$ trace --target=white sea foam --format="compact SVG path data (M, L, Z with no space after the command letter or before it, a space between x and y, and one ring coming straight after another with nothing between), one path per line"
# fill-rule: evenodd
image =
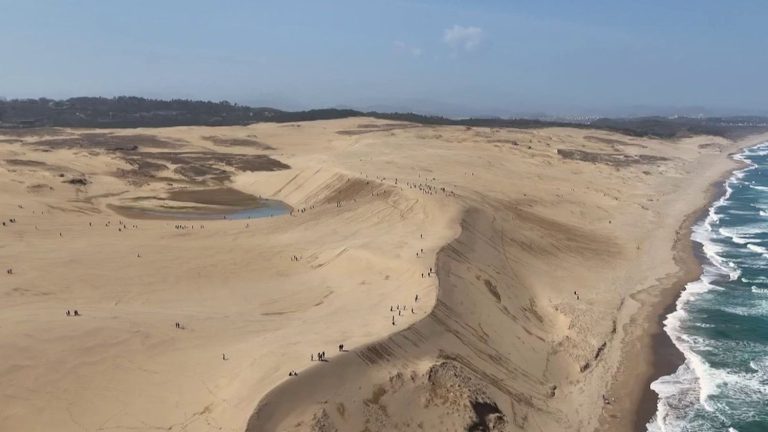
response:
M759 234L763 234L768 232L768 224L764 223L755 223L736 227L731 227L730 230L737 235L746 236L754 236Z
M747 278L746 277L741 279L743 282L748 283L753 283L768 284L768 277L758 276L757 277Z
M768 249L762 246L751 243L749 243L746 245L748 249L754 252L765 255L768 254Z
M768 357L763 357L758 359L752 360L750 363L750 367L759 373L765 375L763 376L768 376Z
M725 237L729 238L734 242L738 244L744 244L748 243L751 239L740 236L734 232L726 228L721 228L717 231Z
M753 301L743 305L737 305L722 307L721 310L742 316L749 317L764 317L768 316L768 299L760 299L762 300Z
M751 289L752 292L758 294L764 294L768 295L768 288L761 288L754 286L752 286Z

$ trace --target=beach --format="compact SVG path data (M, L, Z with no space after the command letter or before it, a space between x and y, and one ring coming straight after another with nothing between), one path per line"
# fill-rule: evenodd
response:
M662 140L577 128L512 129L429 126L364 118L338 120L245 126L99 130L57 129L0 132L0 263L6 270L0 288L4 312L0 317L1 430L169 430L173 431L376 430L640 430L655 406L647 385L681 361L660 334L660 323L684 285L701 272L690 241L690 228L718 194L718 186L738 165L729 155L766 137L735 141L709 136ZM273 204L281 206L274 214L256 211Z

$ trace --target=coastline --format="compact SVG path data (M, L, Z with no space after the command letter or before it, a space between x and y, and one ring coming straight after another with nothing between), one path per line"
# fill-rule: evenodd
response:
M657 394L650 388L650 384L660 377L673 373L685 360L684 355L679 351L665 331L663 323L667 316L676 310L676 302L688 283L697 280L703 271L703 257L700 245L692 240L692 228L705 217L709 209L725 192L725 182L738 170L743 168L743 163L733 159L733 155L768 139L767 134L757 134L735 142L733 151L728 153L728 158L733 161L734 166L722 173L707 189L705 202L687 214L676 231L673 249L674 262L679 270L661 279L655 285L630 296L640 304L640 308L625 325L630 331L623 345L620 364L609 387L612 395L622 395L614 404L614 413L608 417L604 411L598 429L607 431L620 430L645 432L647 424L656 413L657 405Z

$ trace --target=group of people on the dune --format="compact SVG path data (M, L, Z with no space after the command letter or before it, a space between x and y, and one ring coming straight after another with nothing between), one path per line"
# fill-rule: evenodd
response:
M402 316L402 314L408 310L408 306L404 304L402 307L399 304L394 306L390 305L390 312L392 312L397 311L398 315L396 316ZM395 326L396 322L395 315L392 315L392 325ZM419 299L418 293L414 299L414 303L418 303ZM410 307L410 310L411 314L415 314L415 311L413 307Z
M452 191L443 186L440 187L429 184L430 179L426 179L426 182L415 182L405 181L405 185L410 189L417 190L426 195L436 195L441 192L445 196L450 197L454 197L457 195ZM376 179L382 182L386 182L388 177L376 176ZM394 177L393 185L400 185L399 179ZM437 181L436 177L432 177L431 181ZM421 174L419 173L418 177L421 178ZM365 178L368 178L367 174Z
M180 230L194 229L196 225L192 224L191 226L183 224L177 224L173 226L175 229ZM199 224L199 229L203 229L205 228L203 224Z

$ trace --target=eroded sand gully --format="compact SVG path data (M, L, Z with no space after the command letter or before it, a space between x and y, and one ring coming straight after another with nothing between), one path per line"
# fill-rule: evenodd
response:
M577 430L592 430L602 414L615 417L600 396L631 397L637 389L609 387L625 346L634 336L627 323L642 307L629 297L677 271L671 254L675 233L685 215L704 202L708 185L735 165L726 156L740 145L710 136L663 142L584 130L561 129L521 130L403 125L368 118L296 124L217 128L192 127L98 132L59 130L52 136L30 134L0 143L0 217L0 265L13 271L0 281L0 405L0 430L318 430ZM294 208L294 215L251 220L179 221L129 219L111 212L110 205L190 207L170 199L176 190L223 188L284 201ZM328 362L310 362L310 354L326 351ZM337 353L340 342L351 351ZM82 317L65 316L76 308Z

